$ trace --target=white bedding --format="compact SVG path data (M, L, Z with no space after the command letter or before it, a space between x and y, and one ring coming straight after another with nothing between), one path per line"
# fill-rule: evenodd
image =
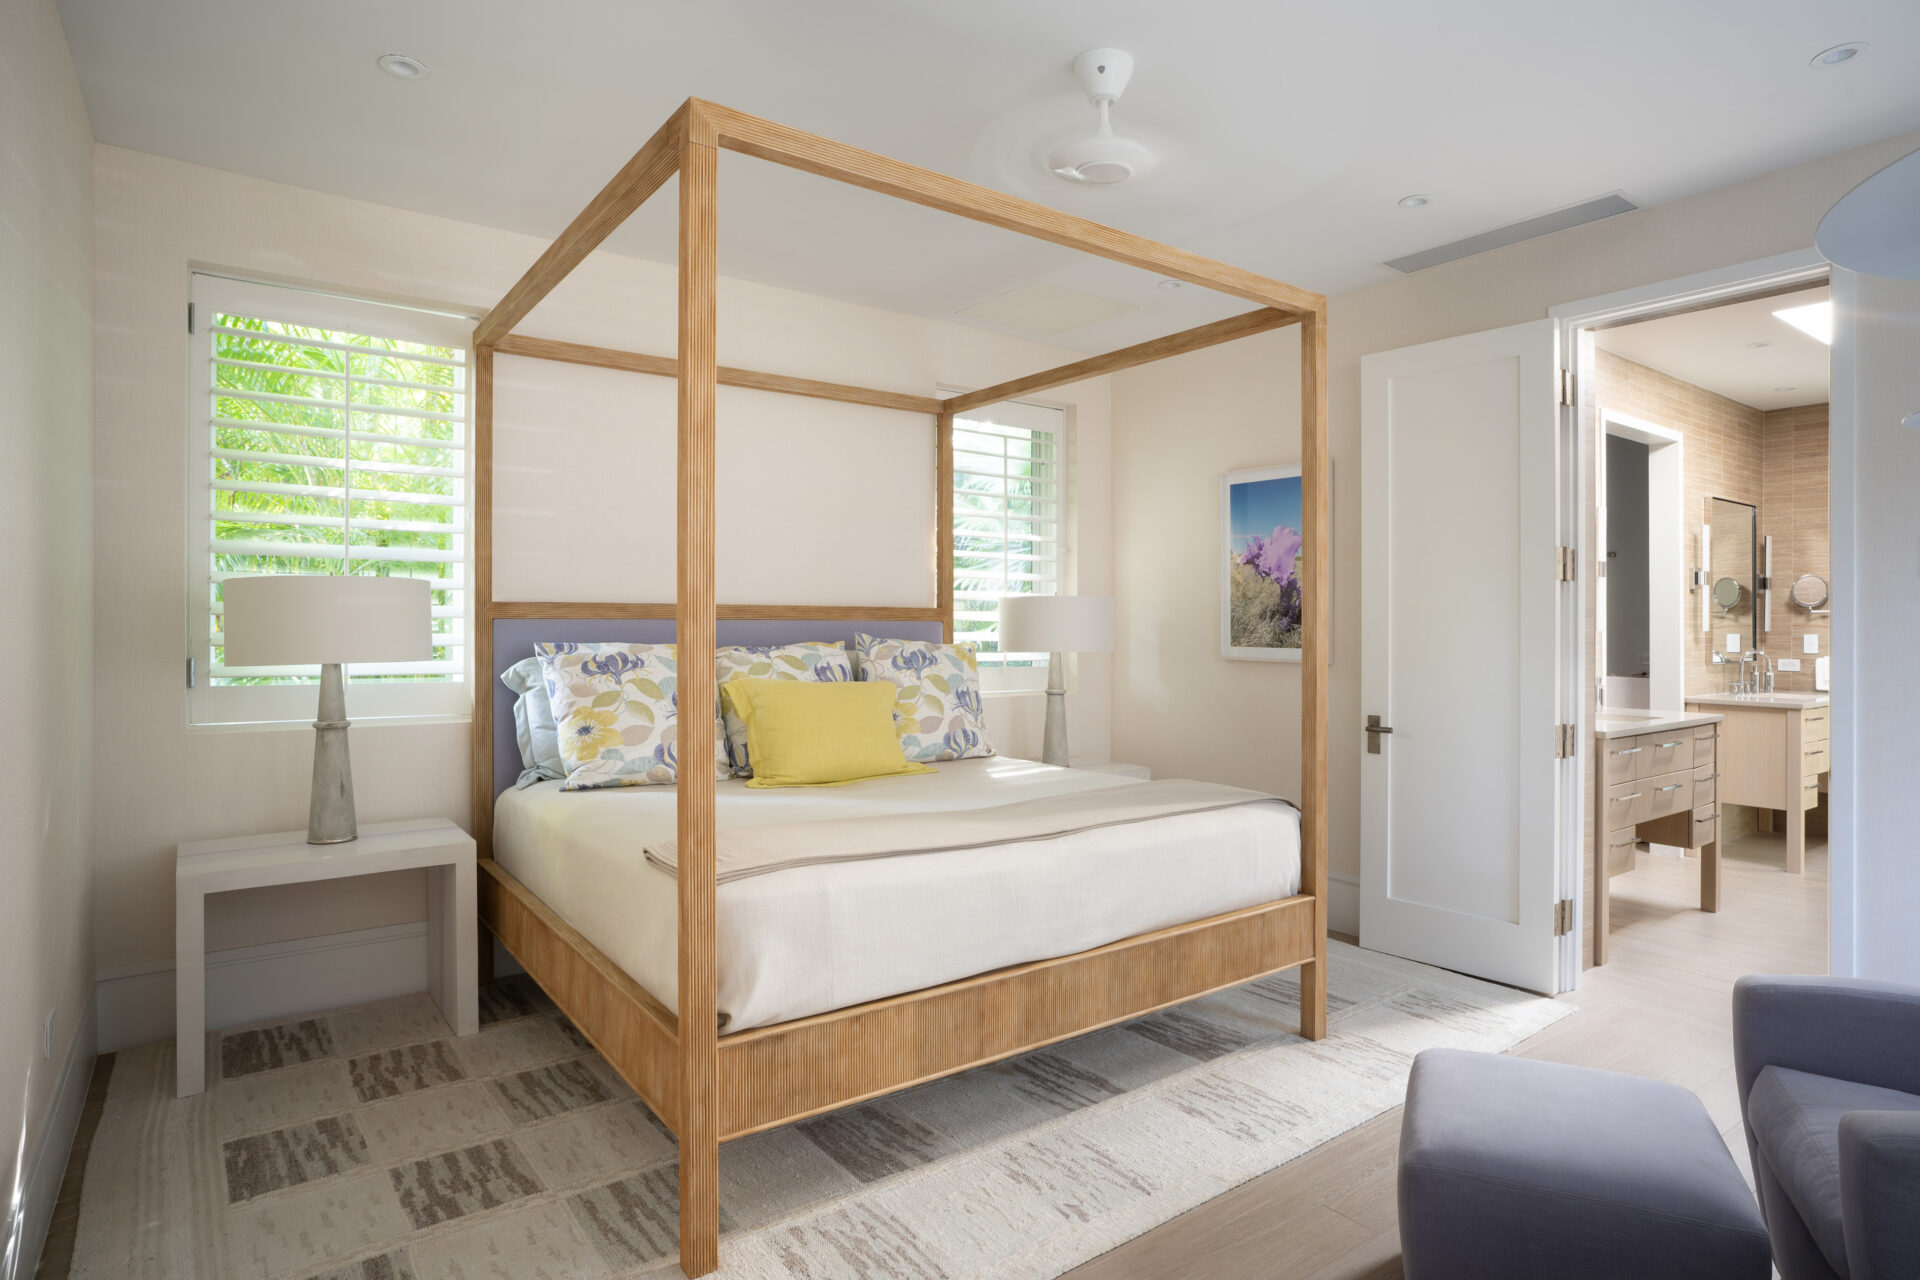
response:
M1281 805L1247 805L1080 832L1040 841L791 868L719 886L719 1010L725 1031L771 1024L1105 944L1120 938L1291 895L1299 884L1298 813ZM494 855L503 867L670 1009L676 1004L676 886L672 875L645 860L644 845L674 835L675 790L656 786L563 793L555 781L503 793L495 806ZM956 810L1128 784L1125 778L1004 758L941 762L933 775L878 779L830 789L752 790L739 781L720 781L717 811L722 828L819 818Z

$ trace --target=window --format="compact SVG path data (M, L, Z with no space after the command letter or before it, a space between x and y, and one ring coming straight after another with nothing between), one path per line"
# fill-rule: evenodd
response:
M472 321L459 317L205 275L193 276L189 433L189 720L196 725L312 720L319 669L229 667L222 664L222 583L227 577L257 574L360 574L425 577L431 581L435 656L428 662L354 665L347 670L349 713L360 720L466 714L468 347Z
M1061 590L1065 491L1064 477L1065 413L1057 408L1008 402L955 420L952 436L954 489L954 599L956 640L975 644L983 667L1044 667L1046 655L1002 654L996 632L999 597L1018 594L1053 594Z

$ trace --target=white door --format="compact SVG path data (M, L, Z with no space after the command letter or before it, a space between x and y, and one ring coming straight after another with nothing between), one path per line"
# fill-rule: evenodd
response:
M1556 730L1568 700L1559 687L1564 598L1556 556L1563 539L1562 435L1554 327L1547 320L1366 356L1362 362L1362 714L1392 732L1362 733L1362 946L1537 991L1558 990L1555 909L1559 868L1568 845L1560 817L1577 761L1558 759Z

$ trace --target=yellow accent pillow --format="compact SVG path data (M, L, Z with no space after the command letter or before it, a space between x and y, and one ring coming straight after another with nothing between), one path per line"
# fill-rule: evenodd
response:
M894 721L895 686L885 682L823 682L736 678L721 686L726 705L745 725L754 774L747 787L819 786L838 785L873 777L936 772L926 766L907 761Z

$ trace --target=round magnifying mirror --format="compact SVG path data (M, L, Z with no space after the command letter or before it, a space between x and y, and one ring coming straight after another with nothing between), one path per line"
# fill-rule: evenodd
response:
M1827 603L1829 596L1829 587L1825 579L1816 574L1804 574L1795 580L1790 590L1790 595L1793 602L1809 610L1818 609Z
M1743 595L1743 589L1739 581L1731 577L1722 577L1715 582L1712 589L1714 602L1724 609L1730 610L1739 604Z

